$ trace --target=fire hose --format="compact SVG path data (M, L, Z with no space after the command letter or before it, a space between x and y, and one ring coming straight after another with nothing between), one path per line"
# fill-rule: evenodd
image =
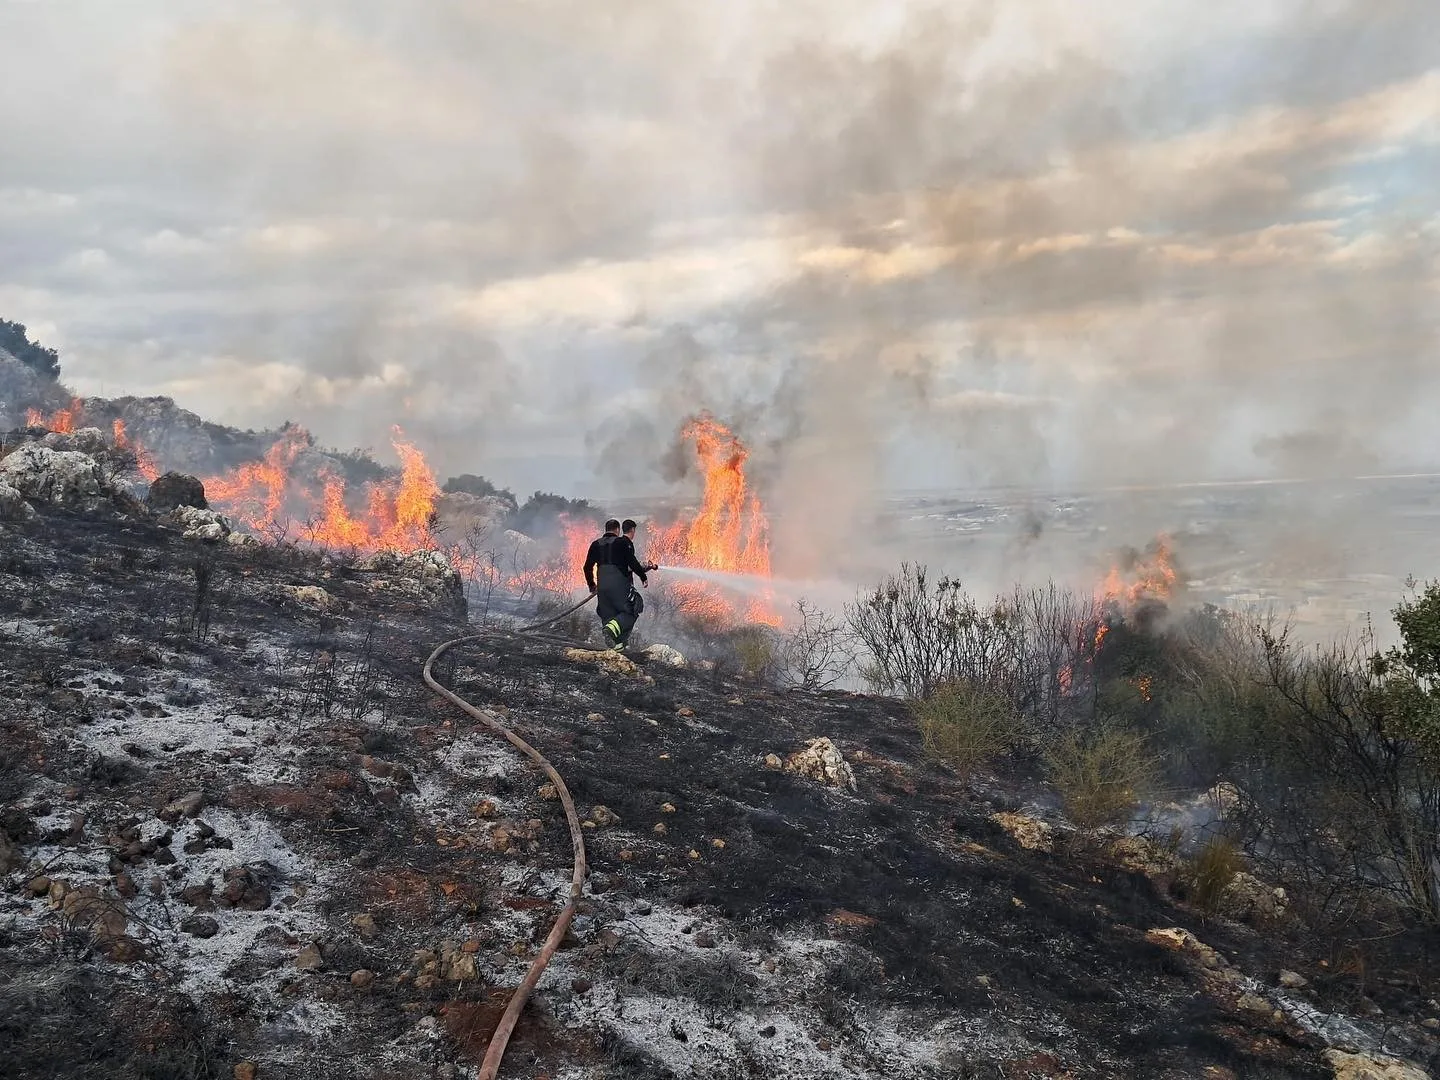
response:
M514 992L489 1042L478 1075L478 1080L495 1080L510 1038L528 999L567 932L582 897L587 868L582 828L569 790L563 779L546 758L505 724L499 715L475 706L440 684L433 675L432 667L449 649L481 639L484 635L468 635L439 644L425 662L422 677L431 690L507 741L541 768L555 788L564 809L573 845L574 858L569 898L524 978ZM517 633L532 633L542 630L567 617L595 598L593 593L558 615L518 629Z

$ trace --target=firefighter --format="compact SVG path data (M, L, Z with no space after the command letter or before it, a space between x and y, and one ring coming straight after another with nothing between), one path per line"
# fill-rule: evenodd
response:
M592 594L598 595L598 615L607 641L614 650L623 652L636 621L643 610L643 600L634 586L634 577L638 576L642 585L648 587L647 571L659 569L654 563L642 564L637 558L634 547L634 538L637 526L636 521L610 519L605 524L605 533L590 545L583 568L586 583Z

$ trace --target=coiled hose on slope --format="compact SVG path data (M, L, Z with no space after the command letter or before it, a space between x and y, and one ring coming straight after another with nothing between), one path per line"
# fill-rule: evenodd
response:
M527 1001L568 930L582 896L587 867L581 824L565 781L543 755L506 725L497 714L478 708L439 683L433 675L433 666L445 653L455 647L480 639L484 635L468 635L439 644L425 662L422 677L431 690L507 741L542 769L556 789L565 813L573 844L574 860L569 899L559 915L537 956L511 998L488 1045L478 1076L480 1080L495 1080L509 1040ZM593 593L555 617L517 629L517 633L535 633L560 621L594 599Z

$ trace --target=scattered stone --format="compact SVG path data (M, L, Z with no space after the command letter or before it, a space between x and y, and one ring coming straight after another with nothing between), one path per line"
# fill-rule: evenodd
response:
M34 896L39 897L44 896L50 891L51 883L50 879L42 875L35 878L30 881L27 886L30 893Z
M555 785L551 783L547 783L542 785L538 788L537 793L543 800L550 801L558 799L558 791Z
M1298 973L1287 970L1282 970L1279 975L1279 985L1283 988L1289 990L1300 990L1305 988L1309 985L1307 979Z
M606 720L603 714L596 712L588 713L585 719L587 723L596 724L602 723Z
M475 808L475 815L483 819L487 819L492 818L498 815L499 809L496 803L492 800L486 799L477 804Z
M1222 966L1223 962L1215 950L1201 942L1189 931L1182 927L1150 929L1145 936L1147 941L1166 948L1192 956L1206 968L1214 969Z
M182 932L198 938L207 939L215 936L219 931L219 924L215 919L208 916L192 915L181 922L180 927Z
M1248 872L1242 871L1237 874L1221 896L1220 912L1239 921L1267 924L1284 918L1288 912L1289 904L1288 895L1283 888L1270 886Z
M60 902L61 913L75 926L86 929L93 933L100 942L115 942L125 936L128 925L128 918L124 905L119 899L106 896L92 885L65 891Z
M640 670L634 662L623 654L610 650L599 651L574 648L566 648L564 656L569 662L589 664L618 675L631 676L640 676Z
M172 471L164 474L151 483L145 499L145 504L153 513L160 514L185 506L203 510L209 508L202 482L196 477Z
M180 529L184 538L211 543L218 543L227 539L234 531L233 526L229 519L215 511L182 505L176 507L166 515L167 519Z
M1415 1065L1397 1058L1350 1053L1338 1050L1327 1050L1323 1056L1334 1071L1335 1080L1430 1080L1430 1073Z
M660 808L663 813L670 814L677 813L676 808L670 801L662 804Z
M589 993L593 986L592 980L582 977L577 977L572 980L571 987L573 992L580 995L584 995Z
M277 585L274 589L277 596L291 601L303 607L316 611L327 613L343 610L345 603L321 587L314 585Z
M237 908L250 911L263 911L271 905L272 896L268 881L274 875L274 868L265 863L254 867L238 866L226 869L223 874L224 885L215 901L221 908Z
M657 822L652 830L656 835L665 836L668 830L664 822Z
M1001 826L1023 849L1051 853L1054 849L1053 828L1046 822L1027 815L1005 812L991 814L991 820Z
M804 748L785 759L782 767L785 772L829 786L845 788L854 792L857 786L853 771L834 744L826 736L811 741Z
M688 858L692 860L697 860L701 857L701 853L698 850L691 848L687 854Z
M296 969L303 971L317 971L323 968L324 962L321 951L316 944L312 943L301 950L295 961Z
M767 769L774 771L780 771L783 767L783 761L779 756L773 753L768 753L764 759L764 764Z
M138 894L138 887L130 874L122 872L116 875L114 884L117 894L124 899L134 899Z
M375 918L370 913L364 913L353 916L352 924L362 940L369 941L373 940L378 936L379 930Z
M1272 1013L1272 1006L1266 999L1253 993L1244 993L1238 1000L1238 1006L1242 1011L1264 1014Z
M591 812L590 818L597 826L608 827L619 823L621 819L615 812L602 805L596 805Z
M681 706L676 709L676 715L685 718L691 718L695 716L695 713L693 709L687 706Z
M726 846L726 840L719 838L713 838L710 845L717 850L724 849Z
M238 1064L234 1067L233 1074L233 1080L257 1080L258 1070L256 1064L252 1062L246 1061Z
M658 662L674 668L683 668L687 666L686 658L679 652L670 646L662 643L657 643L649 646L642 651L642 655L652 661Z
M716 947L716 940L713 934L707 931L702 931L694 935L694 943L698 948L707 949L712 949Z
M1422 1022L1422 1027L1423 1027L1429 1030L1440 1030L1440 1018L1433 1018L1428 1018Z
M834 911L827 916L825 921L833 926L856 928L867 928L879 925L879 920L871 916L841 908Z
M376 979L376 973L367 969L360 969L353 972L350 977L350 981L353 987L360 989L364 989L370 986Z

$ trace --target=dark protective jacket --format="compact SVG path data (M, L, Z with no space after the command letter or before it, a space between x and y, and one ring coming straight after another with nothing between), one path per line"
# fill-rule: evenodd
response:
M634 575L638 575L642 582L648 583L646 567L638 561L632 540L622 535L605 534L591 543L583 568L586 584L593 590L597 587L596 567L612 567L607 573L617 574L622 577L627 585L631 583Z

